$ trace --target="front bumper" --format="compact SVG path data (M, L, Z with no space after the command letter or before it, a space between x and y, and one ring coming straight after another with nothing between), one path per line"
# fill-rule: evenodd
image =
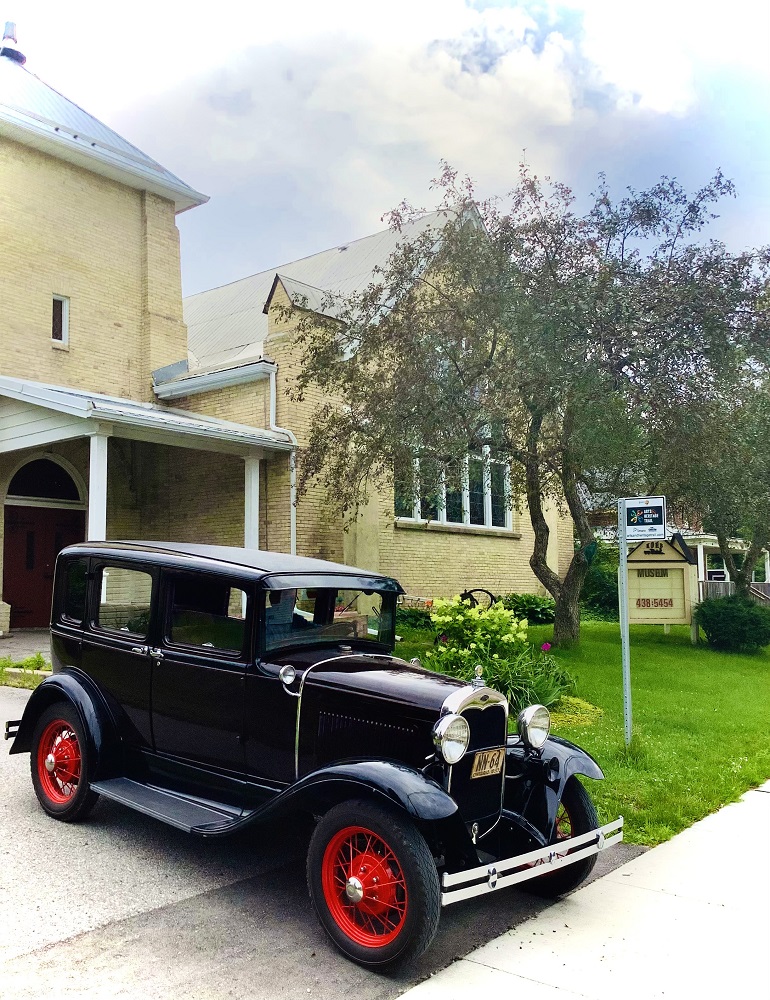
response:
M5 732L4 739L7 740L15 738L18 733L18 730L22 720L15 720L13 721L7 721L5 727Z
M540 876L598 853L622 840L623 817L599 828L569 839L520 855L452 874L445 873L442 877L442 906L500 889Z

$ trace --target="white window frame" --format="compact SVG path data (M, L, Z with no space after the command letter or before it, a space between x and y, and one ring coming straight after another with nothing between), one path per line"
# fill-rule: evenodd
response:
M511 496L511 483L510 464L504 461L491 459L489 446L484 446L481 456L472 456L483 460L484 503L484 524L472 524L470 518L469 462L471 456L464 456L461 477L462 509L462 521L447 520L445 474L442 470L437 507L437 516L434 520L421 517L421 506L419 468L419 458L413 458L416 499L411 516L397 515L396 521L440 524L450 527L467 527L471 529L490 529L494 531L513 531L513 513L509 504L505 507L505 525L492 525L491 464L503 465L505 473L505 488L507 496Z
M51 333L51 342L53 347L57 349L67 349L69 346L69 314L70 298L59 294L53 294L52 299L52 304L57 301L62 303L62 338L59 340L53 337L53 327ZM53 325L53 317L52 319L52 327Z

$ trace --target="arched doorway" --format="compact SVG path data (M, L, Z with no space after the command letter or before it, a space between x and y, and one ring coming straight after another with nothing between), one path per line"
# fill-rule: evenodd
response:
M49 458L36 458L23 465L12 477L5 502L5 522L3 576L3 600L11 606L10 627L15 628L46 627L50 620L54 567L56 555L63 547L85 539L85 500L73 476L62 464Z

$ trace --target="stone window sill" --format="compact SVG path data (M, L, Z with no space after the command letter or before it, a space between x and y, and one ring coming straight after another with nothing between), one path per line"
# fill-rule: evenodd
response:
M430 533L435 532L457 534L480 537L494 537L508 540L512 539L517 540L521 538L521 533L502 527L490 527L475 525L468 525L430 521L396 518L394 522L395 528L401 530L409 530L426 532Z

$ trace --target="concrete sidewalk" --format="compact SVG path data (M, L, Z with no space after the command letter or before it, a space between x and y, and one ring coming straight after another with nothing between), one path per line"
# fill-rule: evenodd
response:
M9 657L16 662L26 659L38 652L42 653L46 661L50 662L50 633L48 629L16 629L0 636L0 658Z
M529 1000L645 1000L662 997L684 1000L748 995L768 996L767 954L770 943L770 781L658 847L647 852L553 905L546 911L477 950L402 995L410 1000L474 1000L478 997L525 997Z

